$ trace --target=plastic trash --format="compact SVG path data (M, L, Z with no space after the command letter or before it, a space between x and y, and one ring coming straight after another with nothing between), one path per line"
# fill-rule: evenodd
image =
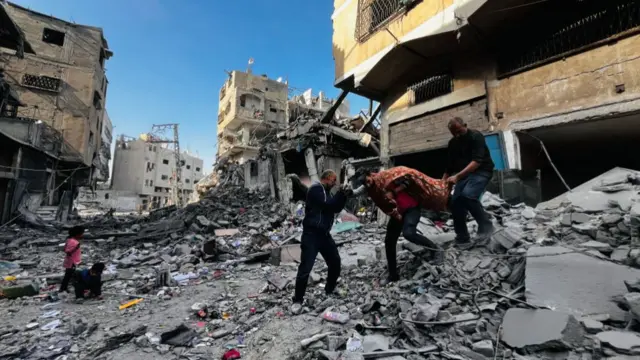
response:
M42 318L52 318L57 316L62 312L59 310L53 310L45 313L40 316Z
M346 350L349 352L363 352L362 339L357 333L355 333L350 337L348 339L346 345Z
M128 302L119 306L119 310L122 310L133 306L143 301L142 297Z
M232 349L228 351L222 356L222 360L229 360L240 359L241 357L241 355L238 350L234 349Z
M323 314L323 319L327 321L336 323L345 324L350 320L350 318L349 314L347 314L336 312L328 311Z
M54 330L61 324L61 320L57 319L41 327L41 330L45 331L49 331Z
M173 275L173 280L177 282L182 285L186 284L189 280L198 278L198 275L192 272L184 274L180 273Z

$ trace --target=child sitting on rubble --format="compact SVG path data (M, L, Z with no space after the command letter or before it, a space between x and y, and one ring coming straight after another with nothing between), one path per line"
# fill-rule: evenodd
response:
M101 276L105 268L105 264L100 262L94 264L90 269L76 270L74 278L74 285L76 300L81 300L85 298L85 294L88 290L88 298L94 297L98 299L102 299L101 289L102 285Z
M81 258L80 241L84 234L85 229L80 226L74 226L69 231L69 237L67 240L64 248L65 256L63 264L65 271L59 292L68 292L68 286L75 272L76 266L80 264Z

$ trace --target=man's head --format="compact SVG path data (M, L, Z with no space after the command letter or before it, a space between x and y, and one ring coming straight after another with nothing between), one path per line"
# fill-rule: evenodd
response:
M100 262L96 263L91 267L90 272L94 275L101 275L103 272L105 268L105 264Z
M83 235L85 230L84 227L80 226L73 226L69 231L69 236L73 238L78 239L82 238Z
M467 126L465 122L460 118L456 117L452 119L448 122L448 127L453 136L456 137L466 134L467 130Z
M349 180L353 189L357 189L361 186L366 184L366 180L368 176L370 176L373 171L371 169L367 168L358 168L355 173Z
M320 180L321 184L327 188L331 188L336 185L337 179L337 175L335 171L331 170L325 170L321 175Z

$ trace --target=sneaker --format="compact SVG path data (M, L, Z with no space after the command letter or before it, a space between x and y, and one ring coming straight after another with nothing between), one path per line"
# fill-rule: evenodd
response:
M290 310L293 315L297 315L301 313L302 309L302 304L298 303L293 303L290 308Z

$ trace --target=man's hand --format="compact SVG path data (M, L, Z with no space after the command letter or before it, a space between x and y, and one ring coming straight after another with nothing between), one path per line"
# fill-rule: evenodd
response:
M457 175L453 175L455 176L451 176L446 179L446 182L450 184L456 184L459 180L459 176Z

